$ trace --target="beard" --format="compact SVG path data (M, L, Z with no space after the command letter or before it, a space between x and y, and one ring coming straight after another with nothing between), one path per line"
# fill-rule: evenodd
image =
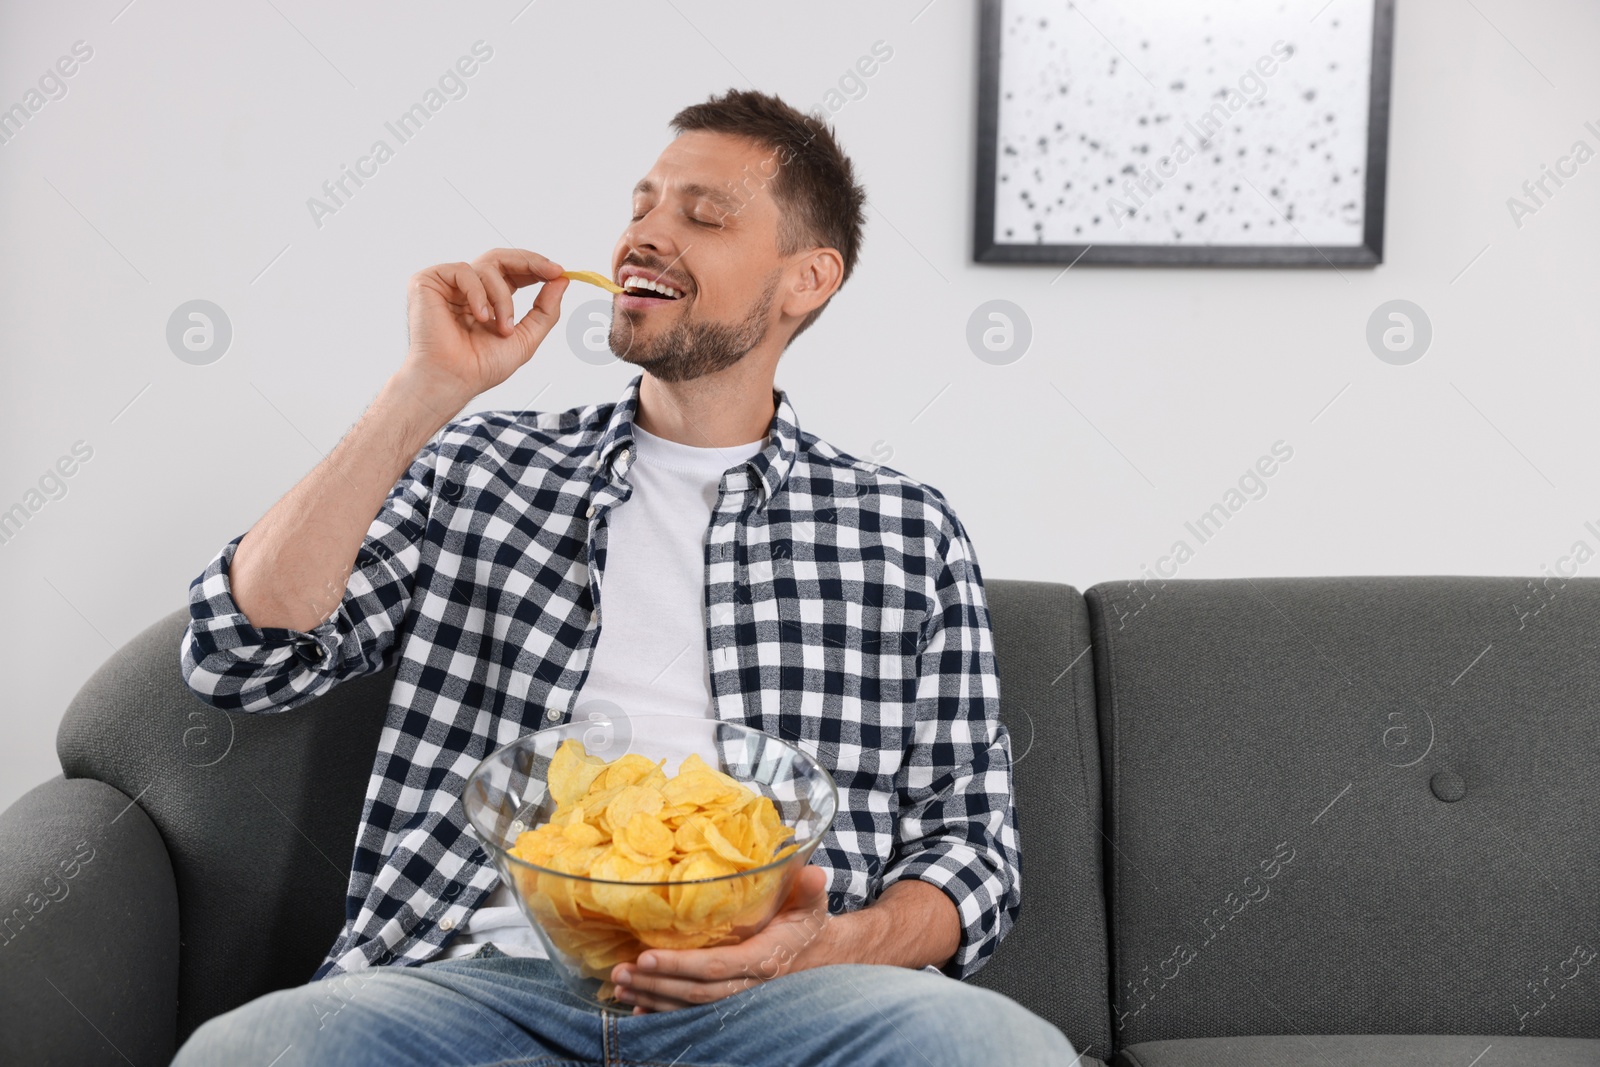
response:
M690 313L680 317L670 328L652 337L641 337L636 327L636 313L624 311L614 314L608 339L609 347L619 359L642 368L661 381L677 382L690 380L722 370L738 362L765 338L769 329L769 316L779 282L776 271L762 296L740 320L731 323L696 321Z

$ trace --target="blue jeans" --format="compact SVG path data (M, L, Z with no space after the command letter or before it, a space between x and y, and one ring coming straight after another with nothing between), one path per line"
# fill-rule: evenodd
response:
M203 1024L180 1049L171 1067L301 1067L312 1064L348 1067L468 1067L570 1067L574 1065L658 1065L664 1067L747 1067L832 1065L913 1067L955 1065L1071 1065L1076 1053L1060 1030L1001 994L928 972L890 966L843 964L785 974L709 1004L639 1016L608 1014L569 991L550 960L508 957L487 946L473 957L405 966L384 966L269 993Z

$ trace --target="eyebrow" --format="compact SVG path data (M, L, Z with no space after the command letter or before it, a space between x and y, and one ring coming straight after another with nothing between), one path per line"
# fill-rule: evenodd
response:
M687 182L678 187L681 193L692 198L703 198L730 212L737 210L739 205L736 199L726 192L704 184L695 182ZM649 178L639 180L632 191L634 195L652 193L656 191L656 186Z

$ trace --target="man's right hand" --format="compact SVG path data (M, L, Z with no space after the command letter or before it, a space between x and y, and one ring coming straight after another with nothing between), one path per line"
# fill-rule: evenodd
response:
M527 250L494 249L472 262L438 265L411 276L408 291L409 350L400 369L392 375L365 414L328 456L271 508L239 542L229 568L236 605L254 626L308 630L329 618L339 606L364 537L392 488L431 438L477 395L505 380L529 359L559 318L561 297L567 285L559 265ZM520 322L513 323L513 291L532 284L542 285L532 308Z
M447 263L428 268L410 277L408 288L409 351L398 376L420 400L449 417L476 396L506 380L530 358L560 317L560 301L568 284L559 265L528 250L496 248L470 262ZM541 286L532 307L519 323L514 321L513 292L534 283Z

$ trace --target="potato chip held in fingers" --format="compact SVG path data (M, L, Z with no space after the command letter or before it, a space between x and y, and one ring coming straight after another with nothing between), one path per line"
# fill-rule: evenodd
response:
M569 270L562 272L562 277L573 280L582 281L600 287L614 294L623 293L623 288L619 286L603 275L593 271Z

